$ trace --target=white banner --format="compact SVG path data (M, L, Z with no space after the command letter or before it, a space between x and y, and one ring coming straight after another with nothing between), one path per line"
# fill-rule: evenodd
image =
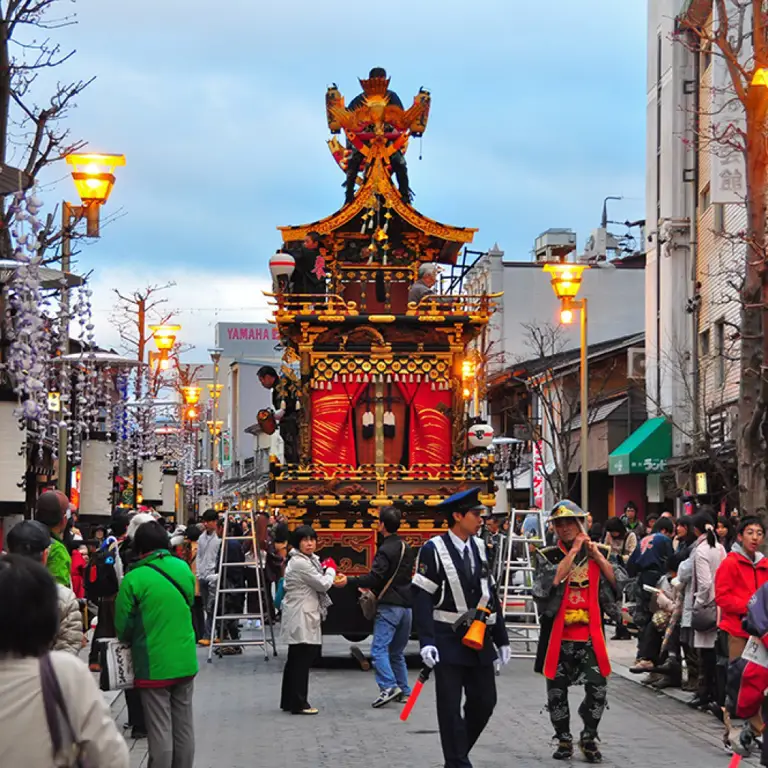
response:
M746 131L746 120L743 106L736 95L726 61L717 47L713 44L712 57L711 135L703 138L710 141L710 202L718 204L744 204L746 195L746 174L744 153L740 149L744 142L741 134ZM744 65L752 56L750 37L752 22L749 8L745 15L742 47L740 59ZM732 40L732 45L737 46L738 22L738 12L734 0L726 0L726 8L731 24L728 35ZM717 29L718 21L717 4L713 5L713 29Z

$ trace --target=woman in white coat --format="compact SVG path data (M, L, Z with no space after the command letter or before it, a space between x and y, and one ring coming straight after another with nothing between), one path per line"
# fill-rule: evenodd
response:
M700 660L698 693L690 705L719 711L722 704L717 682L717 657L715 648L717 640L717 614L715 604L715 574L720 564L727 554L724 548L717 540L714 528L714 521L707 512L700 511L691 518L691 526L696 536L690 557L692 564L690 585L691 625L693 629L693 647L698 650ZM708 620L713 617L709 625L701 623L704 619Z
M109 709L84 661L65 651L49 651L53 644L59 619L56 583L44 566L28 557L12 554L0 557L0 674L0 766L51 768L55 766L82 764L71 760L76 753L90 768L129 768L128 748L111 717Z
M322 641L321 625L331 603L327 593L334 584L336 576L336 564L330 559L322 563L316 555L317 535L309 525L298 527L293 533L293 549L290 554L284 578L285 593L282 604L282 639L289 644L288 656L283 672L281 699L281 709L293 714L314 715L319 711L309 705L308 698L309 671L319 651ZM336 586L343 586L347 580L342 575L336 582Z

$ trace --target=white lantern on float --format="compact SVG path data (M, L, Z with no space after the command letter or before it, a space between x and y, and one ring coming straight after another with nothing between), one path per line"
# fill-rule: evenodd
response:
M270 271L273 279L277 281L281 277L290 278L295 270L295 259L291 254L283 252L277 252L270 258L269 265Z
M471 425L468 429L468 441L471 448L488 448L492 443L494 435L494 430L490 425L483 423Z

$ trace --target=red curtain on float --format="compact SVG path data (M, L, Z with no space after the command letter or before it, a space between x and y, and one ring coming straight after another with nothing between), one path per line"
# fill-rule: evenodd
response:
M432 389L431 383L411 383L399 382L397 385L407 405L408 419L408 463L410 467L416 464L427 465L449 465L451 461L451 424L449 416L451 405L451 390Z
M312 459L314 463L334 465L344 465L357 466L353 417L354 409L367 388L368 384L345 384L339 381L331 383L331 389L312 390L312 420L311 441Z

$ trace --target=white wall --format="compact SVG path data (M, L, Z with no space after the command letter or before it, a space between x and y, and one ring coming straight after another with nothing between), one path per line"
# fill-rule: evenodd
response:
M671 415L674 423L683 429L673 429L674 454L679 455L685 452L691 418L691 400L687 388L693 337L693 319L685 307L694 294L692 266L690 221L695 209L696 191L692 181L684 181L684 171L694 168L695 156L690 144L694 94L684 94L684 82L693 78L692 56L682 44L673 41L674 19L681 9L681 0L648 0L646 175L646 230L648 234L645 301L646 361L646 386L650 415L662 411ZM661 46L661 69L657 64Z

